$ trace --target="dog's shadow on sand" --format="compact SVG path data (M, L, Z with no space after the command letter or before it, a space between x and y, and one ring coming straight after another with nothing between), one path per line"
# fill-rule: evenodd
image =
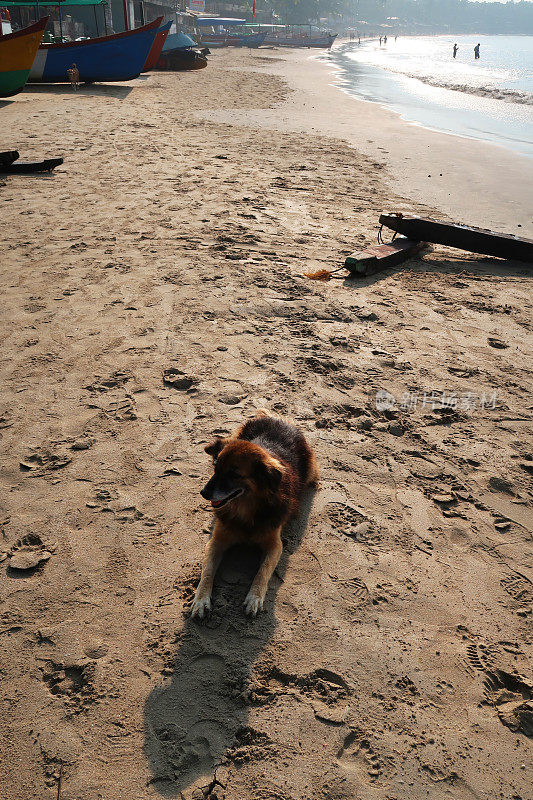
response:
M315 493L310 491L304 496L299 517L286 526L283 536L284 548L282 557L272 578L265 602L265 610L255 618L247 618L242 609L242 604L259 564L259 553L239 546L228 552L217 573L212 601L213 609L209 618L202 622L187 618L179 639L173 674L168 683L154 689L147 698L144 713L145 737L145 753L153 775L149 783L164 797L174 797L194 785L201 787L213 786L217 768L227 752L245 736L248 711L246 695L253 664L270 639L277 625L275 614L276 596L290 562L291 555L298 549L306 529Z
M108 96L121 100L126 99L134 87L130 86L120 86L101 83L83 83L82 81L76 93L77 97L89 96L93 97ZM30 94L51 93L57 95L73 95L74 91L69 82L64 83L40 83L26 84L24 91L25 94Z

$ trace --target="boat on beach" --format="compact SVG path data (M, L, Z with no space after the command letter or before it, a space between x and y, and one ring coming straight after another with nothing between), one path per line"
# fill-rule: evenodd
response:
M311 34L272 34L265 37L265 44L273 46L297 48L330 48L333 44L338 34L313 35Z
M256 33L245 33L241 36L237 35L234 37L230 37L230 46L246 47L254 49L260 47L265 41L267 36L266 32L258 32Z
M198 44L193 37L183 31L179 31L175 33L169 33L162 48L162 54L178 49L184 49L198 46Z
M206 54L198 46L196 41L190 36L183 31L179 31L168 35L155 68L162 71L184 71L204 69L207 65L207 61Z
M337 36L337 34L316 27L311 25L303 25L258 24L250 23L245 26L259 32L267 32L263 44L273 46L297 48L330 48L333 44Z
M203 69L207 66L207 59L203 53L196 49L190 48L179 48L162 53L156 66L156 70L167 71L187 71Z
M159 28L155 36L153 43L142 71L147 72L153 70L156 66L159 59L169 33L172 22L170 21Z
M15 32L0 35L0 97L10 97L17 94L22 90L28 79L30 71L42 39L46 25L49 17L43 17L39 22Z
M201 44L210 48L231 47L229 46L242 47L257 48L263 44L267 37L267 31L249 31L245 19L212 17L210 18L199 18L195 21L197 26L201 31ZM239 27L239 31L232 30ZM201 29L210 29L205 31Z
M214 48L229 47L247 47L253 49L260 47L265 42L267 35L266 33L245 34L241 35L227 32L218 34L213 33L202 35L202 44L208 47Z
M58 83L69 81L68 71L75 62L82 83L126 81L138 77L144 68L163 18L161 15L153 21L141 27L116 34L84 40L42 45L38 49L29 77L29 82Z

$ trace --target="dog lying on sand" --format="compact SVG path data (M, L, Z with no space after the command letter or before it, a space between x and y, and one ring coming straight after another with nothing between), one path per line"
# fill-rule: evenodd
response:
M200 580L191 608L191 616L202 618L211 608L211 595L215 573L226 550L234 544L245 543L259 546L263 554L262 562L244 602L244 612L255 616L262 608L270 579L282 553L281 531L287 521L297 515L304 490L308 486L317 486L318 470L314 454L301 432L296 428L280 419L261 414L243 424L233 436L224 439L218 437L204 449L213 458L215 472L200 494L211 503L216 515L215 527L206 551Z

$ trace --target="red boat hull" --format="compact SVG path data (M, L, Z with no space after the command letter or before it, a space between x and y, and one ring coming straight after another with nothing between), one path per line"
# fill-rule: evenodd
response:
M161 55L163 47L170 29L172 23L168 22L156 34L153 45L149 53L142 72L147 72L155 69L157 63Z

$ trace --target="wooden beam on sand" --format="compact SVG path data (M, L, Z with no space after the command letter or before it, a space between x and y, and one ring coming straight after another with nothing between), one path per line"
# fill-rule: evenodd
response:
M406 214L385 212L380 215L379 220L381 224L413 240L430 242L444 245L480 254L506 259L516 260L533 264L533 240L519 237L512 234L501 234L488 230Z
M391 242L369 247L362 251L355 252L346 258L345 266L354 276L365 277L390 267L397 266L418 254L427 247L426 242L415 241L403 237L399 238Z

